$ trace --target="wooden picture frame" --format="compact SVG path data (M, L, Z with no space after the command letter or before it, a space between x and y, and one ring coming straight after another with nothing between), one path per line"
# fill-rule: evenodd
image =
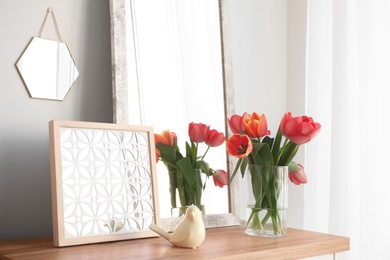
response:
M153 128L145 126L135 126L101 123L53 120L49 122L51 174L53 229L54 246L58 247L157 236L149 227L151 223L160 224L155 165L156 164Z

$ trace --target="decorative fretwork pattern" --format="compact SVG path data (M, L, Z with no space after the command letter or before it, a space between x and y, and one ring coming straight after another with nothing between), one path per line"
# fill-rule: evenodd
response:
M146 133L109 130L103 130L60 127L60 143L62 167L62 188L65 236L67 238L85 236L91 236L115 233L117 234L142 231L148 228L153 221L153 195L152 191L148 137Z

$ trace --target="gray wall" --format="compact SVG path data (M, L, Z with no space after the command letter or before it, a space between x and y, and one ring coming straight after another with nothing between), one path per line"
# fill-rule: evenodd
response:
M109 0L42 0L38 1L20 0L0 0L0 127L0 240L39 236L48 236L52 234L49 148L48 129L48 122L53 119L105 122L112 122L111 64ZM52 7L56 16L63 41L68 44L80 73L80 76L64 101L55 101L35 99L31 99L21 78L15 66L16 62L33 36L37 36L45 14L48 7ZM56 39L51 18L48 18L42 37Z

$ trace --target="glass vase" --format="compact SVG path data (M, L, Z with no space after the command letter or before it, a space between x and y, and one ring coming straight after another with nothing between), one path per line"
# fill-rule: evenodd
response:
M171 206L171 217L180 217L185 215L186 210L188 206L195 205L204 213L205 212L204 205L201 203L203 186L202 177L202 171L199 169L190 169L186 172L179 170L171 171L169 172L170 184Z
M249 164L247 170L246 176L247 180L247 212L249 216L246 222L245 233L252 236L269 237L282 237L286 235L287 227L288 190L288 181L287 183L288 170L288 166L273 166L253 165Z

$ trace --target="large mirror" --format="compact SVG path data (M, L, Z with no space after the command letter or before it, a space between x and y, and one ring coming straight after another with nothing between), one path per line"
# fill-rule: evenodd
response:
M228 3L224 0L191 1L171 0L111 0L112 55L113 75L114 121L118 123L148 125L153 126L155 134L167 129L176 132L181 146L188 138L188 126L189 122L204 123L215 129L227 133L227 117L234 113L234 105L229 38ZM202 198L206 207L206 226L212 227L237 224L239 217L237 202L238 198L238 186L236 182L231 183L226 189L216 188L210 178ZM164 165L157 163L160 211L162 219L169 219L170 215L168 174L158 174L165 171ZM232 168L230 158L226 157L224 145L207 155L207 160L214 169L224 169L229 172Z

